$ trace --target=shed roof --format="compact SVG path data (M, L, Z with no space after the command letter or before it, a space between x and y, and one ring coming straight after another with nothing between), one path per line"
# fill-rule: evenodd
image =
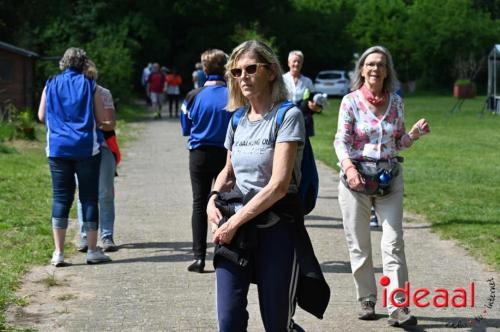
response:
M15 46L7 43L3 42L0 41L0 49L6 50L16 54L30 58L39 58L38 54Z

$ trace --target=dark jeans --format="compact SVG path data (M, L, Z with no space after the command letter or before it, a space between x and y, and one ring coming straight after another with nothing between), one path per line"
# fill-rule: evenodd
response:
M192 225L193 239L193 250L195 259L204 259L206 254L207 245L206 241L208 224L206 210L208 202L208 196L211 190L213 182L224 166L226 161L227 149L213 146L203 146L190 151L189 158L189 168L192 187L193 199Z
M288 331L295 308L295 291L297 286L298 270L294 242L296 227L294 223L281 221L271 227L257 230L258 234L258 244L248 265L244 267L239 266L225 258L219 258L216 268L217 313L220 332L241 332L246 331L249 316L247 310L247 297L250 284L254 276L256 281L261 315L265 331Z
M82 204L83 220L89 230L97 230L99 216L98 207L99 171L100 167L101 155L100 153L94 156L86 158L74 158L52 157L48 158L49 167L51 172L53 192L52 219L56 221L56 228L65 228L63 223L63 227L57 227L57 220L67 221L74 197L76 187L75 174L77 175L79 186L79 198Z

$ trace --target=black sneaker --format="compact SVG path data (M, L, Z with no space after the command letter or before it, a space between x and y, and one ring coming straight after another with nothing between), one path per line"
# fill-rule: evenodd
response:
M187 270L191 272L204 273L205 261L204 259L195 259L193 263L188 266Z
M101 240L102 244L102 247L105 252L114 252L118 250L118 246L116 246L112 238L110 237L106 237Z
M375 303L371 301L364 301L362 302L361 303L361 310L358 315L358 319L363 320L374 320L376 319L375 308Z
M404 308L398 308L389 315L388 324L392 326L397 327L412 326L417 325L417 318L409 313L409 309L406 307L402 307Z

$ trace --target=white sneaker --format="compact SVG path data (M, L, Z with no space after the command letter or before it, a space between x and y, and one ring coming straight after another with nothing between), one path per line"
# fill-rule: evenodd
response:
M51 263L53 266L57 267L61 267L65 265L64 258L64 253L62 252L58 252L54 251L52 256Z
M102 263L109 262L112 260L111 259L108 255L104 254L100 248L98 248L94 251L90 251L90 248L87 253L86 260L87 264L97 264Z

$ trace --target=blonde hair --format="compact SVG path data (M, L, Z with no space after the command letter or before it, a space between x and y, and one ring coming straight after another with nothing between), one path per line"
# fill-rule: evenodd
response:
M224 75L225 71L225 66L227 62L227 55L223 51L216 49L211 49L202 53L201 56L202 67L205 72L209 75Z
M268 70L274 71L275 77L274 82L271 82L272 103L279 103L287 99L288 93L283 78L283 71L279 62L278 58L272 49L264 43L256 40L250 40L242 43L235 48L233 50L226 65L226 77L229 94L226 109L230 112L248 104L248 100L242 94L238 81L229 74L230 70L236 67L236 64L243 55L250 55L256 58L257 62L261 63L268 64Z
M353 91L359 89L364 84L365 80L361 74L364 63L369 54L375 53L379 53L384 55L387 62L386 67L387 73L387 77L384 79L383 88L384 91L392 92L396 90L399 86L399 82L395 71L393 62L392 57L388 49L382 46L374 46L367 49L361 56L357 61L355 71L353 75L353 79L351 84L351 88Z
M98 71L94 62L90 60L87 60L83 70L84 75L90 79L93 80L97 80L98 76Z

